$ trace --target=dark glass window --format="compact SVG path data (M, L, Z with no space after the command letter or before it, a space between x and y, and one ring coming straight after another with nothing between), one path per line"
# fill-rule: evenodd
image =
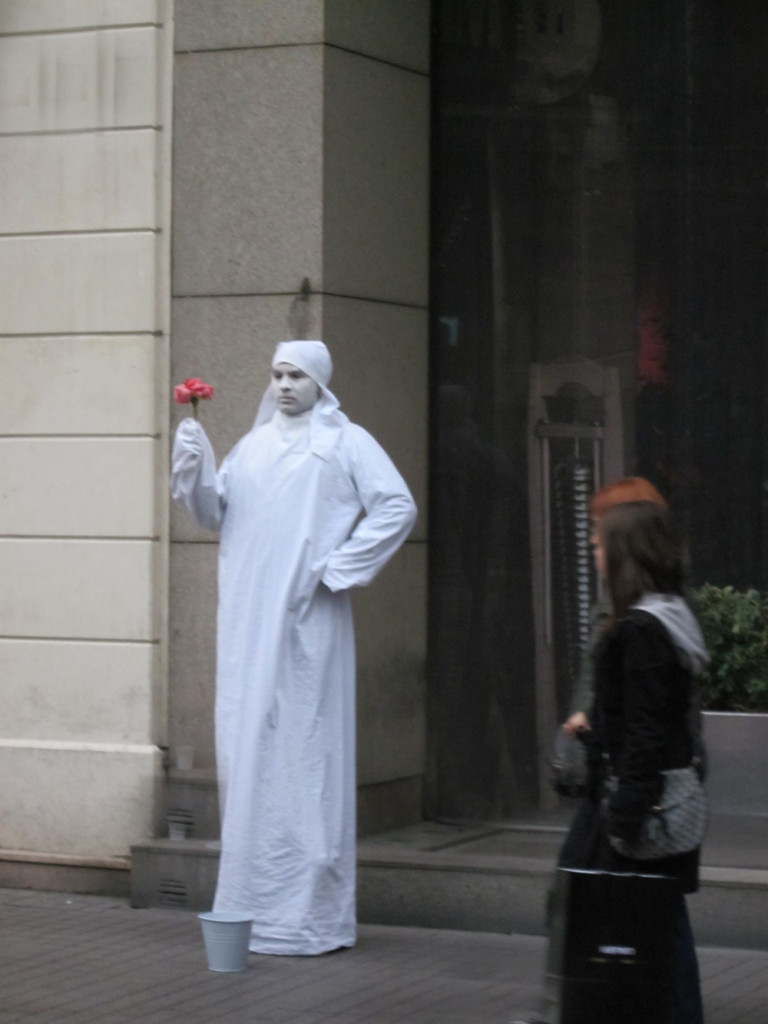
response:
M457 818L500 817L552 803L543 765L556 724L566 712L596 583L591 565L585 507L590 492L604 481L626 474L647 476L670 502L689 544L692 581L767 588L766 536L766 274L768 270L768 5L734 0L438 0L434 3L433 290L433 488L431 596L431 732L433 755L432 813Z

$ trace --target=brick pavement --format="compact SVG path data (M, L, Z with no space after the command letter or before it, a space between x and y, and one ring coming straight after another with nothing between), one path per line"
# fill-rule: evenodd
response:
M208 972L197 915L177 910L133 910L123 901L107 898L0 889L0 1023L5 1024L132 1024L136 1022L204 1024L400 1024L502 1024L536 1002L544 941L535 937L362 925L356 949L317 958L250 957L248 970L243 975ZM768 953L707 948L699 950L708 1024L765 1024L768 1020Z

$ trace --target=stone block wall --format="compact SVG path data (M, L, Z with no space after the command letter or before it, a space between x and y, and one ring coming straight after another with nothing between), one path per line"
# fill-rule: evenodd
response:
M170 4L161 0L0 0L0 270L5 284L0 353L4 396L0 408L0 766L4 782L0 794L0 884L12 878L13 864L124 868L130 843L154 830L162 745L165 741L164 657L167 515L164 455L167 430L169 243Z

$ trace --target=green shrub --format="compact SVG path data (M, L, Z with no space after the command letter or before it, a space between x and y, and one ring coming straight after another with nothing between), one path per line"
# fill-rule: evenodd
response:
M768 596L753 589L739 591L730 586L721 587L705 584L691 593L691 604L700 623L711 661L701 680L702 707L707 710L750 712L768 712Z

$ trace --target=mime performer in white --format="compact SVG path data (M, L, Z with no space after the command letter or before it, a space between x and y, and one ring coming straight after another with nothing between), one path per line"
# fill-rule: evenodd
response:
M217 471L213 449L200 423L189 417L180 422L173 447L171 487L174 498L183 503L204 527L220 531L216 701L216 747L222 811L222 848L214 910L248 910L254 917L250 949L257 953L311 955L353 945L356 937L355 892L355 654L349 588L367 585L406 539L417 513L408 487L385 452L366 431L348 420L328 386L333 366L326 346L318 340L279 343L272 364L272 381L261 402L253 429L238 442Z

